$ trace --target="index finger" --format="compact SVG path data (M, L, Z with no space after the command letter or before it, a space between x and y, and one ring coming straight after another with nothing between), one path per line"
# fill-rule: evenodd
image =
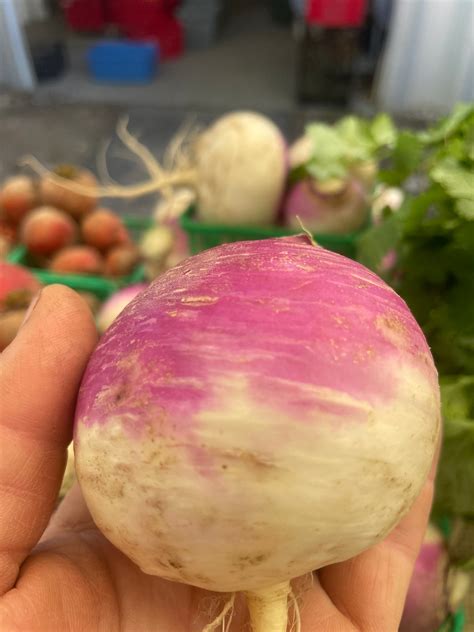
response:
M0 356L0 390L1 394L0 429L0 595L10 589L15 583L21 563L39 539L47 524L55 503L65 463L67 445L71 439L72 419L76 396L83 370L96 341L96 332L88 306L75 292L62 286L51 286L44 289L29 319L22 327L15 340Z

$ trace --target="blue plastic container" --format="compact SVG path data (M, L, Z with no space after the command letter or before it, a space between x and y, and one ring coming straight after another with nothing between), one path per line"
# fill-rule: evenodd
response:
M95 79L102 82L125 83L147 83L153 80L156 73L159 57L159 48L156 43L144 42L130 42L118 40L106 40L93 45L89 50L87 54L89 71Z

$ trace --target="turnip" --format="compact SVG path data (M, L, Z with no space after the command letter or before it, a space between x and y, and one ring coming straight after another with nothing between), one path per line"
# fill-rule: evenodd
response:
M141 292L145 290L148 284L141 283L129 286L116 292L105 301L97 315L97 326L100 333L104 333L128 304Z
M130 557L144 572L211 590L225 592L243 591L247 595L254 632L286 632L290 580L326 565L348 559L383 539L413 504L430 469L440 426L438 378L426 340L403 300L373 273L357 263L314 245L304 236L223 245L192 257L159 277L125 308L103 337L88 364L79 393L75 421L76 470L85 500L98 527L116 547Z
M189 250L188 237L180 225L178 219L170 219L164 223L153 227L145 232L140 243L140 252L143 259L145 270L147 278L151 280L155 278L164 271L176 265L189 256Z
M362 186L355 180L350 180L341 191L339 186L336 193L325 194L320 191L313 180L308 178L297 183L291 188L285 200L283 210L285 224L292 228L298 228L300 220L308 230L317 233L343 234L353 232L361 228L367 220L368 213L366 195Z
M166 262L171 255L175 245L175 241L172 229L169 225L159 225L151 228L144 233L139 246L140 252L143 259L146 277L150 280L154 279L165 270L167 269Z
M182 150L173 152L177 157L168 170L164 170L146 148L130 135L122 123L118 131L120 137L129 148L141 158L148 170L150 177L148 181L132 185L112 184L98 187L86 185L50 172L32 157L26 158L22 164L30 166L48 182L63 191L83 195L130 198L155 192L167 192L185 189L194 191L197 201L197 210L200 220L208 223L262 225L271 224L277 216L287 176L287 153L285 140L276 125L266 117L253 112L234 112L221 117L212 125L197 135Z
M170 195L159 201L154 213L154 217L157 223L160 224L173 220L181 216L184 212L188 210L190 206L196 202L196 193L191 189L186 188L182 189L177 189Z
M448 616L455 611L464 595L467 588L467 576L461 571L450 567L448 549L441 533L435 526L429 525L418 557L415 566L406 601L399 632L436 632Z
M198 203L198 216L205 222L225 224L263 225L272 223L276 218L287 174L286 146L284 138L278 129L269 119L257 114L249 112L230 114L221 118L198 138L195 149L195 162L197 171Z

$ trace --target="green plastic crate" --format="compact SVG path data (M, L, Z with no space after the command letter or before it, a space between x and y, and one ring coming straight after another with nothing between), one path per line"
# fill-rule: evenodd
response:
M451 616L449 620L445 622L438 632L463 632L465 625L465 614L463 609L460 609L458 612Z
M103 300L119 289L123 287L141 282L145 279L144 268L142 265L138 265L134 271L129 275L118 280L108 279L100 276L90 275L62 274L43 269L28 267L27 252L25 246L19 245L11 251L8 257L8 262L19 264L26 267L45 285L49 285L55 283L63 284L77 291L90 292ZM123 220L133 239L137 241L145 230L150 227L153 221L146 219L128 217Z
M198 221L195 216L195 208L191 207L181 218L181 226L188 236L191 253L196 254L204 250L226 243L240 241L255 240L288 236L301 233L301 230L293 230L288 228L275 226L265 227L237 226L229 226L213 224L208 224ZM345 235L314 234L314 239L318 244L327 249L355 259L356 255L356 242L366 227L359 231Z

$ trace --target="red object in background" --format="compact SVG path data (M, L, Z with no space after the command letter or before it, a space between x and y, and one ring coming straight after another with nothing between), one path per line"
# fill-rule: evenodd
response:
M335 28L360 27L364 22L366 11L366 0L307 0L306 11L306 20L309 24L313 24L324 27Z
M70 28L76 31L91 32L100 32L106 27L106 17L103 0L62 0L61 5L63 9L66 20Z
M107 20L120 28L124 35L131 39L158 42L160 50L160 59L172 58L182 54L184 46L184 38L182 26L173 14L179 4L179 0L105 0Z

